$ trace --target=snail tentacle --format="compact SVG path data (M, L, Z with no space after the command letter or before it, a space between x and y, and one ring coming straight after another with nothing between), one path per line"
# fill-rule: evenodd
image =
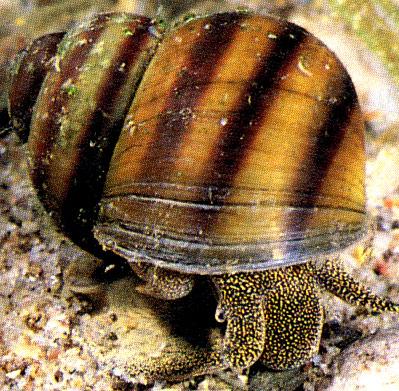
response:
M132 362L130 363L128 369L131 377L142 383L154 382L156 380L180 381L189 377L201 375L226 369L226 365L222 363L220 352L216 348L198 348L190 354L186 354L184 349L178 350L165 348L160 356L147 359L144 363L141 361L139 366Z
M399 304L393 302L389 299L380 297L372 293L370 289L353 279L343 268L337 260L331 259L315 264L315 274L318 279L319 285L329 292L340 298L350 304L363 306L376 313L379 313L384 311L399 312Z

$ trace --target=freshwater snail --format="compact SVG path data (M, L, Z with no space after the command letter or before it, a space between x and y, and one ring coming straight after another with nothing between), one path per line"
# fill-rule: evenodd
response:
M167 299L175 299L189 294L197 274L208 275L218 294L217 319L227 324L222 350L208 359L209 369L200 360L195 374L216 367L247 368L259 359L274 370L296 367L310 359L318 349L323 321L323 311L319 298L321 290L327 290L350 303L364 305L375 311L399 311L399 307L387 299L379 298L355 281L334 261L327 257L360 239L366 231L364 179L364 125L355 90L349 76L335 55L313 36L294 24L269 17L236 12L194 18L167 31L148 18L123 13L101 14L67 33L36 41L17 59L10 91L10 117L24 139L29 131L28 146L32 180L46 209L74 241L89 249L94 245L94 238L104 247L128 259L136 273L145 281L142 292ZM33 78L32 84L41 84L31 118L24 87L40 45L50 55L37 62L45 74Z

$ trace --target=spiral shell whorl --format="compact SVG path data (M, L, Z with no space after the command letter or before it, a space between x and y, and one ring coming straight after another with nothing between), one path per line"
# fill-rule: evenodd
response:
M22 142L26 142L28 139L33 108L45 77L52 64L59 43L65 34L64 32L57 32L40 37L36 39L25 49L20 52L14 60L11 68L11 83L8 95L8 107L12 125Z
M58 44L50 65L42 66L47 71L33 110L28 143L29 159L32 180L46 209L51 213L57 223L71 239L84 247L89 248L97 243L90 233L97 214L97 206L101 196L104 182L113 150L120 133L126 112L147 64L158 42L157 28L149 18L123 13L112 13L98 15L68 32ZM21 68L14 78L16 85L23 76Z

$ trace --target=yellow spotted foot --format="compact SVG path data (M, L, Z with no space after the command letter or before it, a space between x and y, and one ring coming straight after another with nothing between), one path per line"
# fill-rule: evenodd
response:
M216 319L221 322L225 321L227 325L221 348L205 349L195 349L191 351L167 352L160 357L149 360L146 365L138 368L133 372L150 380L165 379L181 379L229 367L239 371L250 366L258 360L270 368L280 370L298 367L310 360L318 351L323 323L323 309L319 298L324 289L351 304L364 306L374 312L390 311L399 313L399 305L373 294L368 288L357 282L334 259L321 262L309 262L292 266L251 273L234 273L215 276L211 278L217 289L219 301L216 311ZM166 295L179 297L192 286L192 281L189 277L173 272L174 278L170 277L170 272L162 274L159 281L154 277L159 271L155 268L150 266L151 273L144 267L139 266L139 274L153 286L160 281L159 290L167 280L168 290L176 293Z
M285 369L298 367L311 359L318 351L323 323L323 310L320 300L321 291L326 290L351 304L364 306L374 312L390 311L399 313L399 305L373 294L368 288L357 282L344 270L337 261L327 260L319 263L309 262L293 266L250 273L238 273L212 277L219 293L219 303L216 313L216 319L220 321L226 320L227 326L222 354L222 362L235 369L242 369L251 365L258 359L268 367L274 369Z
M193 276L177 272L151 265L147 263L139 262L135 262L131 264L132 268L137 275L147 283L139 286L137 290L142 293L150 296L167 300L172 300L182 298L191 292L194 284L194 280Z
M219 276L213 279L218 289L220 297L220 303L218 308L224 309L227 326L224 344L225 348L223 354L230 367L241 369L248 367L259 359L267 366L274 369L283 369L297 366L308 360L316 353L323 323L323 312L320 302L316 279L312 274L307 272L309 268L305 265L296 266L251 273L241 273Z
M262 282L264 298L266 334L264 349L260 359L267 367L280 370L296 367L311 359L318 351L324 317L323 310L320 300L320 294L315 277L313 275L309 264L304 264L257 273L257 280Z
M245 273L237 273L235 274L227 274L213 277L213 281L216 285L219 296L219 303L217 308L215 318L220 322L227 321L227 326L224 339L222 351L222 362L231 368L239 370L246 368L255 363L263 352L265 339L265 316L261 297L254 281L253 274Z

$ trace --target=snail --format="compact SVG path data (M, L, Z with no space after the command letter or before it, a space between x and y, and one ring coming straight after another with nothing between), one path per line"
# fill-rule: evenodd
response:
M73 241L88 249L100 246L127 259L144 284L140 288L143 293L168 300L184 297L191 291L197 275L206 275L217 292L216 320L227 323L221 349L193 359L190 367L195 375L217 368L245 369L259 360L271 369L296 368L311 359L318 350L323 322L323 310L320 300L321 291L328 291L349 303L367 307L373 311L399 311L399 306L388 299L378 297L351 277L335 259L335 254L362 238L366 234L364 124L356 93L349 75L337 57L319 40L301 27L283 20L242 12L227 12L191 18L169 29L146 17L123 13L100 14L64 34L58 33L37 39L16 58L9 93L9 110L11 122L23 140L27 140L32 181L45 208ZM174 368L159 368L158 373L178 377L181 365Z

